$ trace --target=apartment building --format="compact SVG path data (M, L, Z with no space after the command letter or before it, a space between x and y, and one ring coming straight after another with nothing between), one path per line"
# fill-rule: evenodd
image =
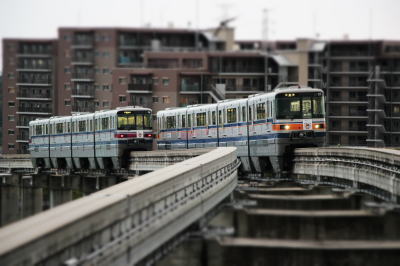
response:
M314 43L309 54L309 86L323 87L326 91L328 123L327 141L328 145L357 145L379 147L400 145L400 46L400 42L362 40L358 41L346 40Z
M233 42L232 30L228 28L218 30L218 34L214 35L212 30L202 32L193 30L179 29L116 28L60 28L58 32L58 38L49 40L41 39L3 39L4 102L3 153L26 153L28 145L28 122L37 118L85 112L93 112L97 110L115 108L123 104L148 105L141 89L137 90L137 83L145 81L147 77L139 76L134 78L128 89L121 94L118 90L118 84L124 83L124 79L113 79L118 73L118 69L142 69L146 66L156 65L156 68L172 68L168 60L157 62L150 58L148 62L144 61L144 53L152 51L182 53L198 51L220 51L231 48ZM174 106L177 97L167 91L174 84L171 77L171 84L163 88L163 94L170 95L163 100L170 106ZM217 37L226 29L229 42ZM189 61L182 64L197 64Z
M46 40L34 40L8 39L3 41L3 71L4 75L3 84L3 153L23 153L27 150L29 133L28 128L29 121L41 117L47 117L53 114L55 109L54 103L56 87L55 79L56 75L57 49L57 41L52 39Z

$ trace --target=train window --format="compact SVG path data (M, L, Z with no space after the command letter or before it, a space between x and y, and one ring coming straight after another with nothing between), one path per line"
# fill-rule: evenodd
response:
M219 113L218 118L218 122L221 126L223 123L222 118L223 118L222 114L222 110L219 110L218 113Z
M257 120L264 119L265 119L265 103L259 103L258 105L257 103L257 107L256 111L257 113L256 117L257 115Z
M109 118L107 117L103 118L101 120L102 131L103 130L109 129Z
M144 125L144 120L142 115L136 115L136 129L143 129Z
M71 131L71 122L67 122L67 132L70 133Z
M89 131L92 131L93 129L93 121L91 120L89 120Z
M167 122L166 128L169 129L175 128L175 116L167 116L166 122Z
M237 109L235 108L230 108L228 109L227 110L227 123L233 123L237 122Z
M205 126L206 124L206 112L202 112L204 113L198 113L196 114L196 118L197 126Z
M42 135L42 125L37 125L35 131L36 131L36 135Z
M212 111L212 124L215 125L216 125L216 112L214 111Z
M50 127L49 132L50 130L49 134L53 134L53 127L51 123L50 125Z
M86 121L78 121L79 132L82 132L86 131Z
M188 114L188 127L191 128L192 126L192 121L191 116L192 118L191 114Z
M182 124L182 128L185 128L186 126L185 115L182 115L181 118Z

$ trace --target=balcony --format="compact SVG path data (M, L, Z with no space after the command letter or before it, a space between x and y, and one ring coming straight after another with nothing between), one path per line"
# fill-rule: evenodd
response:
M200 90L200 85L198 84L182 84L181 89L181 91L195 92L199 92Z
M94 61L94 56L92 55L88 56L74 56L71 61L71 64L74 65L93 65Z
M51 95L50 91L46 91L46 92L40 94L34 93L31 91L25 91L21 90L23 91L18 91L17 95L17 99L23 99L40 100L51 100Z
M95 91L93 87L88 87L90 88L76 88L72 89L71 97L76 98L94 98L95 94Z
M37 114L43 114L47 115L52 113L52 109L47 107L42 107L24 106L19 106L18 109L18 113L22 113Z
M254 93L263 92L264 90L264 88L263 87L251 86L242 86L230 85L226 85L226 93Z
M27 130L23 132L22 132L17 135L17 142L22 142L26 143L24 142L28 143L29 141L29 135L27 131Z
M50 64L44 64L40 65L34 64L18 64L17 71L20 72L48 72L52 71L51 66Z
M27 77L19 77L17 81L17 85L19 86L23 85L28 86L26 85L33 86L49 86L52 84L52 80L51 78L47 78Z
M128 93L152 93L153 84L128 84Z
M76 102L72 104L72 112L83 113L90 112L95 112L95 107L94 102L90 101L86 102L82 102Z
M91 113L95 112L95 107L93 106L94 107L84 106L79 106L73 105L72 108L72 112L81 113Z
M94 73L77 73L76 72L72 73L72 75L71 80L74 81L94 81L94 77L95 77Z
M39 46L41 47L33 46L23 46L25 47L21 47L18 52L17 57L24 58L48 58L52 56L53 50L51 46Z
M94 40L93 40L92 36L87 36L83 37L75 37L72 44L71 48L74 49L92 49L94 44Z

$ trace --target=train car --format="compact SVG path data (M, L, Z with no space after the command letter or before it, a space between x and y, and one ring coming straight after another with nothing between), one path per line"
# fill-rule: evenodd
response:
M30 145L29 149L34 167L49 168L72 169L118 169L126 167L130 151L135 150L151 150L153 138L151 113L151 109L140 107L123 107L115 110L99 111L94 113L73 115L74 116L54 117L46 119L35 120L30 122Z
M203 147L234 146L238 148L238 155L242 162L242 169L247 172L262 172L268 168L272 168L277 174L288 168L287 159L296 147L323 146L325 138L325 116L323 91L319 89L309 88L290 87L277 89L269 93L252 95L244 99L225 100L214 104L197 105L164 110L157 113L157 119L159 131L157 144L159 149L199 148Z

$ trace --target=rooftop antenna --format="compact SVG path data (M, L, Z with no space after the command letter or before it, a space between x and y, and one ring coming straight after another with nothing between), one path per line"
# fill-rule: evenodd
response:
M230 15L229 17L229 12L232 7L232 4L230 3L223 3L218 6L220 7L222 12L221 13L220 21L224 21L228 19L229 19Z

